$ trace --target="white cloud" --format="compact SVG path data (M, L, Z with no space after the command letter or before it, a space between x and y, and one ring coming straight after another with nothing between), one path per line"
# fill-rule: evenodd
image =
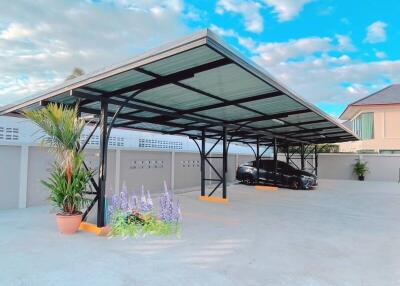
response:
M318 12L318 14L322 16L326 16L330 15L335 11L335 7L333 6L329 6L325 7L321 7Z
M355 51L356 49L352 42L351 38L348 36L336 34L335 37L337 39L338 43L339 47L338 45L340 51Z
M64 79L74 67L78 66L89 72L107 65L118 62L164 42L175 39L189 31L181 18L184 8L182 0L169 1L147 0L117 0L100 2L60 0L60 1L43 0L30 2L17 1L11 6L0 0L0 57L1 67L0 88L0 105L5 104L40 91Z
M243 16L245 23L245 27L247 31L258 33L262 32L264 28L264 23L262 15L260 13L261 5L259 2L253 1L229 0L219 0L216 7L216 13L220 14L224 14L225 12L229 12L241 14Z
M368 26L367 29L367 34L365 38L365 42L373 44L376 43L385 42L387 38L386 31L387 25L385 22L377 21Z
M400 61L385 61L379 60L372 62L364 62L352 58L350 54L356 50L350 37L342 35L336 35L332 37L313 37L294 39L284 42L276 42L258 43L249 38L253 45L247 49L253 55L252 59L271 74L308 101L319 104L335 104L342 105L353 101L381 88L392 82L400 82ZM235 37L239 40L240 36L236 31L223 29L218 32L223 36Z
M150 11L155 8L163 10L164 9L168 11L173 11L179 13L184 9L184 5L183 0L163 0L159 1L155 0L106 0L104 1L114 5L126 8L132 10L139 11L143 12Z
M253 49L256 45L255 41L251 38L247 37L241 37L237 32L232 29L224 29L220 27L215 25L211 25L210 28L211 30L220 36L225 37L231 37L236 38L239 44L244 47L248 49Z
M349 86L346 89L349 93L356 96L366 94L368 93L368 89L363 86L364 85L358 84L353 84Z
M51 77L37 76L35 75L29 76L22 75L18 77L10 76L3 77L0 82L0 103L4 102L5 103L9 102L10 103L18 99L26 97L32 93L32 91L45 90L53 86L55 82L59 82L63 80L63 78L60 78L55 75Z
M375 54L378 59L383 59L387 58L387 54L385 52L381 51L376 51Z
M232 29L224 29L216 25L212 24L210 27L211 30L219 35L223 37L239 37L239 34L235 31Z
M324 52L328 51L332 49L332 39L327 37L308 37L310 38L305 38L290 40L287 42L282 42L262 43L257 46L255 50L257 60L267 65L272 65L287 61L299 57L303 57L311 55L318 52Z
M185 17L183 18L193 21L201 22L203 23L207 22L208 15L206 10L201 10L192 5L188 4L189 5L186 5L183 16Z
M216 7L216 13L223 14L227 12L239 14L244 18L245 29L250 32L259 33L264 30L264 20L260 10L271 7L273 11L277 15L280 22L289 21L299 15L305 5L313 1L314 0L244 0L218 0Z
M311 0L264 0L267 5L273 7L274 11L278 16L279 21L287 21L291 20L297 16L302 10L305 5L313 1Z
M28 37L33 34L33 30L19 23L11 23L9 26L0 33L0 39L9 40L15 40Z
M344 17L343 16L340 20L341 23L345 25L350 25L350 20L348 18Z
M325 55L321 57L309 57L302 61L285 62L273 65L266 65L265 62L255 59L258 63L266 68L273 75L284 82L301 96L314 103L334 103L339 104L348 103L358 99L376 90L385 86L390 82L400 82L400 61L390 61L360 62L352 60L348 57L337 57Z

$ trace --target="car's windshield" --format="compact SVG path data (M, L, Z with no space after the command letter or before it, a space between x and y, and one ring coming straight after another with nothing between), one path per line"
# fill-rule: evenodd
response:
M284 162L278 161L278 168L282 170L283 171L287 171L287 172L295 170L294 169L294 168L288 164Z
M286 163L281 161L277 161L277 168L285 172L291 172L296 169L295 168ZM273 160L260 160L260 168L262 169L269 170L273 170L274 162ZM253 161L247 162L242 165L246 166L251 166L256 167L256 162L255 160Z

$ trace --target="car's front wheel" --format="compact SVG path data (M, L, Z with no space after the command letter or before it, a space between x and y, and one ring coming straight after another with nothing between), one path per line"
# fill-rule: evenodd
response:
M301 182L299 180L295 179L294 179L290 181L289 185L291 189L297 190L301 189Z
M255 181L252 175L248 174L246 174L243 179L242 182L247 185L254 185Z

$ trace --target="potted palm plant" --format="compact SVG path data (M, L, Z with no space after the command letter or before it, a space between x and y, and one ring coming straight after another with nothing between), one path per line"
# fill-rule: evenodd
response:
M353 172L357 175L359 180L362 181L364 181L365 177L365 175L368 171L369 170L367 164L367 162L363 162L359 159L357 159L355 164L353 166Z
M83 163L84 157L82 152L79 148L80 138L86 124L85 120L78 117L78 107L71 108L55 104L49 104L46 108L24 112L25 116L31 120L45 132L42 138L42 144L50 147L50 151L55 153L56 160L53 165L49 178L41 183L50 191L49 199L59 210L56 217L58 226L61 233L72 234L77 231L82 220L82 209L88 201L84 198L84 193L93 174L93 171L85 169Z

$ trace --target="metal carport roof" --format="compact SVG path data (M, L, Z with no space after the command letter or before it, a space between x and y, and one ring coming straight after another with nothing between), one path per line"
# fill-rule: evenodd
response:
M207 138L219 138L223 127L226 127L230 141L246 143L255 143L258 136L260 143L268 143L275 137L281 142L314 144L358 140L357 136L348 129L314 106L294 94L263 70L240 56L208 30L203 30L193 35L151 51L122 63L66 82L38 95L0 109L0 115L11 114L20 114L23 109L35 109L52 102L74 105L78 103L82 113L101 114L101 100L108 103L109 123L119 107L124 106L114 121L114 127L120 127L159 132L169 134L184 135L200 139L202 130L206 130Z

